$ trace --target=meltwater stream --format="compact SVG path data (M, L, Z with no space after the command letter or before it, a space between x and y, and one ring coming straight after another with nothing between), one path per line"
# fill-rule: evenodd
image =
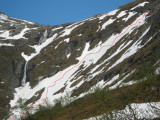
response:
M46 29L43 33L44 34L40 37L38 45L39 44L40 45L45 42L47 38L48 32Z
M25 86L26 82L26 70L27 72L26 68L27 70L27 65L30 60L36 56L34 56L27 61L26 62L24 67L24 71L23 78L21 84L23 86ZM43 44L46 40L48 35L48 32L49 31L45 30L39 40L38 45L39 45Z

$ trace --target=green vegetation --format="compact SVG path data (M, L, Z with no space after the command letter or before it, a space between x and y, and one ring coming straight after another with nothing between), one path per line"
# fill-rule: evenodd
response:
M0 119L7 118L9 109L10 104L9 106L9 103L11 97L12 99L12 95L8 89L8 84L10 83L7 82L5 83L0 83L0 104L1 102L0 109Z
M154 76L142 82L133 85L115 89L116 90L106 91L105 89L101 90L98 87L95 91L95 93L87 95L84 97L79 99L64 107L62 107L60 101L58 102L54 108L47 110L49 109L44 110L40 112L40 111L33 115L31 117L36 120L54 120L52 119L61 120L79 120L103 114L103 113L107 113L114 110L119 110L124 109L126 105L133 103L140 103L154 101L160 101L158 94L160 94L159 93L157 86L160 86L160 75L158 76ZM29 120L29 118L24 119ZM157 88L157 89L153 89L153 88ZM42 114L43 111L43 116Z
M135 78L135 79L139 80L145 77L148 77L146 78L153 76L154 74L155 69L154 69L153 65L149 65L145 63L140 67L140 68L138 73Z

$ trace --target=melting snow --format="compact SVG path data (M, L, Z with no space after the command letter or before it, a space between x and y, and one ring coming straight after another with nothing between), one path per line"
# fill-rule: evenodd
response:
M32 89L29 84L30 83L26 83L24 87L22 87L16 88L16 93L14 93L14 99L10 101L11 108L12 107L17 105L17 102L20 97L21 98L25 100L27 100L34 96L36 92L41 90L41 89L45 88L45 90L42 95L40 99L38 101L37 100L35 104L38 104L44 101L44 99L46 96L47 91L47 87L53 85L56 80L57 82L56 83L56 87L50 87L48 90L48 99L46 100L52 101L56 99L60 98L60 97L65 95L65 93L62 93L54 95L53 94L60 89L64 87L66 82L68 81L67 85L71 84L70 80L72 75L73 74L80 68L78 67L73 68L75 69L69 70L75 66L76 65L71 65L71 66L67 68L62 71L60 71L56 74L53 76L49 78L46 78L39 82L37 86L36 86ZM69 88L68 87L68 91L70 89L70 91L74 88ZM56 104L53 102L51 102L52 105ZM17 114L14 110L13 113ZM67 71L70 71L68 72L67 73L66 75L66 70ZM84 81L81 81L81 85L83 82ZM60 81L59 83L58 81L59 79ZM18 109L20 109L19 107Z
M0 20L7 20L8 18L9 17L3 14L0 15Z
M89 52L88 48L89 50L89 43L86 43L86 45L83 51L81 56L77 58L76 59L80 61L81 60L88 54L90 54L84 59L83 64L85 67L86 68L92 64L95 64L106 52L110 47L114 40L115 40L114 44L120 40L123 36L129 33L135 29L137 27L138 27L144 24L145 22L145 20L144 20L140 21L140 22L136 24L136 27L134 26L130 26L130 27L126 32L126 28L128 28L128 25L127 27L123 29L121 33L116 35L112 35L107 41L102 44L97 46L91 50ZM139 16L133 23L135 24L136 21L137 23L137 20L142 19L143 15ZM98 54L99 55L93 54L99 50L101 49L101 52L100 50ZM103 47L103 49L100 48L103 46L104 46L107 45L107 47ZM116 36L120 36L116 39L115 41ZM125 46L125 47L129 45L129 43ZM118 62L115 64L118 64L119 60ZM110 70L112 67L111 65ZM121 35L121 36L118 35L122 34Z
M98 32L101 28L99 25L98 28L96 32Z
M24 58L27 62L28 61L33 58L40 53L42 49L51 43L57 36L57 34L55 34L50 38L48 38L45 42L40 45L29 46L33 48L34 48L36 52L31 54L30 56L24 54L24 52L21 54Z
M121 11L117 17L118 18L122 17L122 16L126 15L126 12L125 11Z
M106 82L105 86L108 85L112 84L113 82L119 78L119 74L115 76L110 80Z
M105 13L106 14L104 14L99 17L99 20L101 20L105 18L105 17L109 15Z
M62 27L63 26L52 29L52 31L55 31L59 29L60 29L64 28Z
M120 59L117 60L109 69L113 68L115 66L121 62L125 59L134 54L141 48L144 46L139 46L139 43L142 41L138 41L141 40L141 38L145 36L148 31L149 31L150 27L142 34L142 35L139 39L139 40L136 41L138 42L136 42L127 50L128 51L124 53L120 58ZM127 31L132 32L130 30ZM144 24L144 21L143 22Z
M89 42L87 43L86 43L85 47L80 57L76 58L76 59L80 61L81 60L85 57L88 52L88 50L90 46Z
M70 25L66 27L63 31L63 34L59 37L63 37L70 34L74 29L83 24L83 22L81 23L77 23L79 24L75 23Z
M89 71L91 72L89 73L92 73L98 69L102 64L102 63L98 65L95 66L97 67L95 67Z
M17 35L11 36L9 35L9 31L3 32L5 33L0 34L0 37L2 37L6 39L21 39L21 38L25 39L27 38L23 37L25 33L25 32L29 30L29 28L25 28L21 31L22 32Z
M135 70L132 71L128 74L121 80L119 81L115 84L113 86L109 87L109 90L112 90L117 88L127 77L134 73Z
M0 47L3 46L15 46L10 43L6 44L8 43L0 43Z
M158 75L160 74L160 67L158 68L157 68L155 73Z
M59 45L60 44L64 41L58 42L60 43L56 46L55 47L56 50Z
M118 48L116 51L117 52L114 52L111 56L106 59L109 60L120 53L122 50L129 46L132 41L130 41L126 43L128 44L124 45L124 43L119 47Z
M160 106L160 102L152 102L148 103L133 103L129 105L128 104L124 110L112 111L113 116L114 120L122 120L120 119L130 120L134 119L135 116L135 119L145 119L149 120L160 117L159 112ZM105 120L106 116L108 119L108 117L111 118L105 114L98 116L87 119L82 119L85 120ZM132 111L133 110L135 111Z
M143 7L146 3L150 3L148 2L145 2L141 3L131 9L132 10L133 10L138 7Z
M63 40L68 43L70 39L71 38L66 38L68 39Z
M159 59L153 66L156 66L160 61Z
M15 24L15 23L19 23L15 20L18 20L22 22L19 24L24 24L24 22L30 24L36 24L33 22L28 21L15 18L10 17L6 16L8 15L0 14L0 21L1 23L5 23L7 21L8 23L9 21L11 26ZM10 20L10 18L11 18L11 19ZM11 20L12 19L14 20Z
M123 20L126 22L127 20L128 22L128 18L129 19L137 13L135 12L129 12L129 15L127 17L122 19Z
M109 16L114 15L118 12L116 11L119 11L119 9L115 9L117 10L114 10L110 12L107 14Z
M103 14L99 17L99 20L101 20L105 18L107 16L111 16L116 14L118 12L116 11L120 11L117 9L115 10L114 10L110 12Z
M114 22L115 20L111 18L108 20L108 21L103 24L101 30L105 29L107 25L108 25Z
M69 58L71 54L69 54L68 53L67 58Z
M80 36L82 36L82 34L77 35Z
M46 61L42 61L41 64L45 62Z
M130 81L126 83L122 83L120 86L121 87L125 86L129 86L140 82L141 81Z

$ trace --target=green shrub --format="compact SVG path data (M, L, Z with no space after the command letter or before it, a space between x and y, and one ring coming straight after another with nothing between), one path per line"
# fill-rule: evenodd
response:
M135 75L135 79L139 80L146 77L147 78L149 78L154 75L155 68L153 66L146 63L144 63L140 68L136 76Z

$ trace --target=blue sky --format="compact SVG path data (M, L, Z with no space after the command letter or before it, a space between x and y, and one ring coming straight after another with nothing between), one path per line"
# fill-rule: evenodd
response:
M71 22L75 22L80 21L98 14L105 13L115 9L122 5L123 5L135 0L0 0L0 11L3 12L12 17L36 22L40 24L49 25L57 25Z

